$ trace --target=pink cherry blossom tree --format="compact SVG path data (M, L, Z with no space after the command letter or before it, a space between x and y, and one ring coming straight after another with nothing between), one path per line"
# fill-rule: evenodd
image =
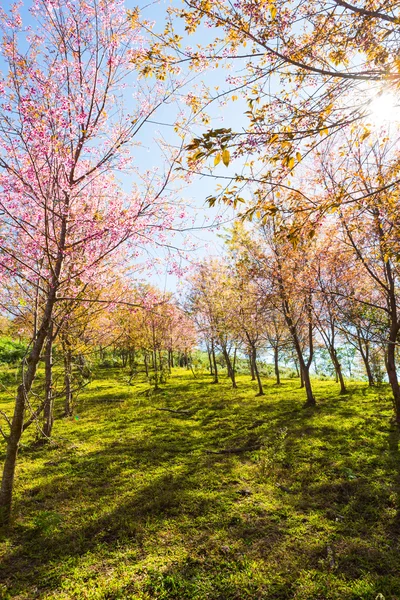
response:
M16 5L7 13L0 8L1 49L3 69L0 78L0 277L36 302L35 326L24 363L9 434L0 493L0 508L3 522L9 521L17 452L24 426L26 408L40 357L55 321L63 321L62 311L73 298L83 301L92 281L106 290L110 258L117 249L122 250L126 261L137 255L139 246L155 238L174 222L174 203L164 193L171 166L165 175L146 183L145 194L136 189L129 194L122 191L115 174L131 166L133 158L132 141L144 123L170 92L159 83L151 90L138 84L135 89L135 103L128 115L123 107L125 82L132 72L144 42L119 0L35 0L32 9L34 25L25 28Z

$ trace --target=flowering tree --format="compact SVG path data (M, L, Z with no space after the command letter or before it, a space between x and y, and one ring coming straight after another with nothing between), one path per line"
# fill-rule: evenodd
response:
M232 158L244 157L247 163L242 172L224 176L233 183L225 182L217 196L232 205L238 192L245 185L255 185L256 200L245 211L249 217L256 211L266 214L284 205L276 194L292 188L292 194L284 198L285 207L297 212L307 203L310 210L318 210L323 207L308 204L308 195L302 186L288 183L287 176L292 176L298 165L326 140L358 125L363 135L368 135L375 116L374 101L382 94L396 93L400 77L397 51L398 3L393 0L384 3L374 0L368 2L336 0L327 3L320 0L293 1L289 4L286 0L239 0L234 3L227 0L184 0L183 7L170 7L170 22L164 31L155 32L153 45L141 56L140 69L159 77L186 65L196 71L218 70L219 87L203 88L190 99L198 113L206 112L210 105L237 101L244 114L239 121L236 117L222 128L211 129L196 135L189 147L191 154L188 168L204 172L208 168L212 169L222 161L227 165ZM185 46L186 38L182 35L181 20L188 36L202 31L203 44ZM382 181L373 191L377 192L387 185ZM260 183L265 188L258 194Z
M392 185L397 179L398 170L397 157L393 155L397 147L397 140L386 135L374 137L366 143L356 137L356 143L351 139L344 139L342 144L331 148L329 154L320 157L319 170L326 197L337 204L338 209L335 222L342 237L342 245L346 247L347 261L349 266L347 277L352 276L351 293L351 300L368 311L370 322L376 321L375 331L380 342L386 346L386 368L393 395L396 419L400 425L400 389L396 361L396 350L398 346L400 327L399 302L399 258L400 254L398 214L399 210L399 195ZM330 156L332 163L325 159ZM375 192L381 187L380 193Z
M55 0L35 0L32 10L37 29L24 27L16 6L8 14L0 8L1 50L5 66L0 77L1 109L0 118L0 275L28 292L37 304L35 327L24 364L9 435L0 494L0 504L5 521L9 519L17 451L24 424L24 413L42 350L56 319L60 320L64 300L72 298L84 299L89 282L94 279L107 289L107 258L124 244L126 257L129 247L135 256L137 245L172 223L173 203L166 203L162 193L164 180L156 190L153 182L142 196L137 189L128 195L122 192L112 171L124 169L132 162L129 143L166 94L158 88L153 96L140 97L130 116L122 111L123 81L131 72L141 40L137 30L128 19L120 1L82 0L72 3Z
M237 328L235 328L236 314L239 309L238 303L239 301L234 284L233 274L227 263L221 260L213 259L209 261L200 263L188 282L189 284L187 299L188 311L200 328L201 335L210 342L215 377L214 381L218 383L218 373L215 358L215 347L220 348L226 364L228 375L232 382L232 387L237 388L235 372L237 350L241 343Z

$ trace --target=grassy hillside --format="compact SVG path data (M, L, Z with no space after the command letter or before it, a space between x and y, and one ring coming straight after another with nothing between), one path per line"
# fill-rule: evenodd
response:
M227 381L211 386L209 376L197 377L179 368L161 392L148 394L145 381L128 387L126 374L117 369L103 370L82 395L76 417L55 422L55 444L39 446L28 436L20 452L12 534L3 536L1 545L0 598L69 600L166 599L226 600L283 599L309 600L399 598L400 466L397 431L391 425L391 403L385 387L372 391L362 384L352 384L348 396L338 396L338 386L331 382L316 383L317 409L303 409L304 396L296 381L285 381L280 388L266 381L266 396L259 398L248 377L239 376L239 389L231 390ZM7 404L7 394L2 393L3 407Z

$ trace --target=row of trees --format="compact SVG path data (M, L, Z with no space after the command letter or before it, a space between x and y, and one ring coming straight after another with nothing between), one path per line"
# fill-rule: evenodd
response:
M328 353L342 393L347 392L339 351L342 346L354 347L363 365L370 386L374 385L385 368L393 394L396 421L400 424L400 408L396 362L398 355L398 334L393 334L396 324L399 289L395 279L392 290L385 279L385 274L396 275L391 259L382 251L380 235L372 235L371 228L380 231L375 204L370 215L365 208L356 228L350 226L350 219L334 215L310 236L306 236L295 243L287 237L285 228L281 229L282 217L276 214L265 223L254 223L251 227L238 223L231 232L227 241L229 253L227 260L204 261L190 279L187 300L188 307L208 348L216 382L218 378L215 356L216 347L223 353L234 388L236 386L234 365L236 352L245 352L249 357L253 378L258 380L259 394L264 394L256 358L268 351L273 353L277 383L280 383L279 368L280 356L292 349L300 370L308 404L315 404L310 374L316 347L323 343Z
M227 336L221 313L231 323L230 332L238 330L234 322L244 310L246 294L240 295L242 273L255 289L257 300L277 309L296 352L304 380L309 404L314 402L309 375L316 335L324 340L341 384L345 388L336 349L339 335L358 349L372 384L371 355L380 357L393 393L396 419L400 424L400 392L396 362L400 328L399 299L399 115L396 111L399 79L398 44L398 2L360 2L308 0L289 4L283 0L264 1L185 0L184 7L170 7L168 24L164 31L157 30L136 67L161 79L167 71L172 77L186 68L208 73L217 71L218 86L199 86L188 99L195 114L202 115L206 128L197 128L188 147L187 163L181 167L221 181L214 195L208 199L211 206L220 201L239 210L240 219L257 224L234 239L241 249L231 250L235 285L229 286L224 307L220 292L218 316L207 319L209 345L218 340L222 353L227 354ZM224 127L212 128L206 125L216 117L215 106L223 106ZM254 306L251 313L263 329L260 313L265 317L267 309ZM200 303L202 285L194 283L193 305ZM185 37L201 32L204 36L195 46ZM247 337L246 345L251 348L258 335ZM197 278L207 280L205 266ZM203 322L207 311L201 306L199 311ZM237 315L229 316L234 304ZM226 106L235 101L234 110Z
M189 301L212 352L216 342L225 357L234 384L234 369L230 365L229 349L242 345L252 354L265 340L272 323L276 323L275 339L288 336L295 349L306 389L308 403L315 403L309 376L316 338L325 342L343 391L345 387L337 352L338 339L354 346L362 358L370 384L374 378L371 362L383 364L393 393L396 420L400 425L400 391L397 368L400 323L399 306L399 181L400 166L398 96L399 73L398 48L398 2L323 0L295 1L289 5L285 0L259 0L231 1L185 0L183 7L169 7L169 19L164 31L156 29L136 66L140 71L162 79L167 72L172 78L186 69L211 73L210 84L196 87L187 101L206 126L196 128L187 150L187 161L180 168L220 180L214 196L207 198L211 206L221 202L237 210L241 221L255 224L233 234L229 266L219 266L227 283L216 284L213 265L203 265L192 282ZM224 115L224 127L208 126L219 114L216 105ZM201 33L194 45L187 37ZM256 298L250 311L246 305L249 298Z
M62 315L69 314L60 320L57 310L53 313L49 330L39 358L39 366L43 363L42 375L36 382L27 398L21 435L31 426L35 426L38 439L45 442L51 439L55 416L69 417L73 415L79 393L91 381L93 374L93 365L110 366L109 359L116 357L121 367L129 367L129 383L134 378L140 365L144 364L146 377L156 391L165 380L175 363L189 365L192 348L196 345L196 332L191 321L175 302L172 296L147 285L131 287L121 282L108 291L110 296L114 292L114 302L76 302L63 309ZM4 319L2 329L5 334L15 332L17 327L20 338L29 344L36 326L36 305L25 303L18 316L8 323ZM2 411L2 423L0 431L8 445L12 428L11 417ZM24 369L26 357L21 365Z

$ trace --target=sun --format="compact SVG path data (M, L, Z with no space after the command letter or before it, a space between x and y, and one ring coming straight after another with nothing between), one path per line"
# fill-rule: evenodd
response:
M369 117L373 123L379 126L387 125L393 122L400 123L400 101L393 93L385 92L374 97L371 101L368 108L369 110Z

